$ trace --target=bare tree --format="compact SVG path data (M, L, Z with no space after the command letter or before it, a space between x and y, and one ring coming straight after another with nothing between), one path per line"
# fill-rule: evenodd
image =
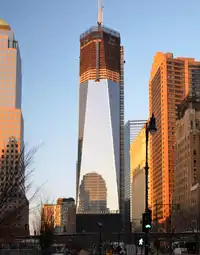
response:
M43 254L48 254L48 253L50 250L54 240L54 212L50 210L49 209L47 205L52 205L52 210L54 209L52 203L50 204L47 202L43 203L42 202L40 208L34 212L33 217L32 225L34 232L35 238L38 238L39 240L40 245L42 253Z
M1 153L0 164L0 238L11 235L17 235L16 229L21 229L21 233L29 235L28 219L29 213L29 204L34 198L40 188L34 191L30 198L27 200L26 194L30 189L32 184L31 177L34 171L33 170L32 165L37 148L27 149L27 146L23 146L22 145L20 149L17 140L13 137L11 137L8 142L8 143Z
M37 209L33 211L32 216L32 230L34 234L34 236L39 236L41 231L41 206L39 210Z
M50 222L50 215L51 214L45 213L44 207L45 209L45 205L53 205L53 203L49 203L48 201L50 200L45 199L45 203L41 200L39 205L32 211L32 228L34 232L34 235L40 235L42 226L42 222ZM51 215L52 217L53 215L53 214Z
M40 245L42 252L42 254L48 254L49 251L54 240L54 224L52 220L55 220L53 219L51 214L45 214L45 212L42 207L41 218L41 225L40 236L39 241L40 239Z

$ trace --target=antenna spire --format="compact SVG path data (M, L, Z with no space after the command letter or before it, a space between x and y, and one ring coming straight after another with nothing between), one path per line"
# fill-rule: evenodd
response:
M98 19L97 23L100 27L102 25L103 19L103 6L101 4L101 0L98 0Z

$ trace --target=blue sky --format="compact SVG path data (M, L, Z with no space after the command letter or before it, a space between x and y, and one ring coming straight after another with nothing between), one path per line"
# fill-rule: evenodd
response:
M23 111L25 122L25 139L30 147L42 144L35 158L35 173L34 182L36 186L46 182L42 191L49 198L75 196L76 159L77 155L78 99L79 67L79 35L91 26L96 24L97 16L97 0L36 0L32 1L26 0L15 1L11 0L0 0L0 17L10 24L20 45L22 59L23 77ZM200 17L199 13L200 7L200 0L170 0L166 1L156 0L143 0L139 1L127 0L103 0L104 7L104 25L120 31L125 51L125 119L144 119L148 117L148 83L152 62L156 51L173 52L175 56L195 57L200 60L200 35L199 31Z

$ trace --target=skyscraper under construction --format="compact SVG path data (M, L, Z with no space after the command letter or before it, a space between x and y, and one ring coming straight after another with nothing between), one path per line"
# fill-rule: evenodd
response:
M79 98L79 122L78 145L77 176L77 213L80 214L88 213L93 214L101 214L118 213L123 210L124 190L124 171L123 167L124 147L124 137L123 133L124 125L124 54L120 39L119 33L102 25L102 9L99 2L97 26L92 27L80 36L80 75Z

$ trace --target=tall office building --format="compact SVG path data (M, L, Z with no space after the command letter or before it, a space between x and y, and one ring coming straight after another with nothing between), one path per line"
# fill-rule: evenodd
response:
M150 136L150 149L151 157L150 155L151 194L151 205L153 210L154 218L156 217L160 222L165 222L171 213L172 197L174 178L174 156L175 134L175 128L177 112L177 107L187 95L192 94L199 93L199 90L196 90L196 85L197 80L196 73L199 68L199 62L197 62L192 58L174 58L172 53L157 53L154 58L149 85L149 107L150 117L153 112L156 118L157 128L157 132L152 136Z
M125 202L124 209L125 221L125 225L128 227L131 220L131 208L130 210L131 204L131 189L130 182L131 184L130 175L131 171L130 166L130 147L132 142L134 141L138 134L144 126L146 122L145 120L131 120L127 121L124 127L124 179L125 183L124 196Z
M124 81L123 77L124 63L124 53L121 45L119 33L102 25L102 9L99 5L99 14L97 26L92 27L80 36L80 75L79 98L79 122L78 145L77 178L77 213L81 214L86 213L96 214L107 213L118 213L123 210L123 203L124 171L123 167L124 147Z
M178 109L178 116L179 118L176 123L175 150L174 180L174 184L173 203L180 206L178 210L173 210L172 219L173 225L177 232L181 232L191 228L195 229L199 229L200 225L200 97L195 95L191 97L187 97L182 103ZM200 63L199 61L198 71L196 68L196 78L194 82L198 84L199 90L200 92Z
M22 161L22 156L20 156L21 147L23 146L23 120L21 108L21 61L18 43L15 39L14 34L10 27L7 23L0 19L0 159L1 157L0 163L1 165L0 170L1 174L0 185L0 195L4 192L4 196L7 196L6 201L1 208L0 216L1 220L6 219L0 227L3 227L5 222L5 228L8 224L14 228L25 230L24 229L26 224L28 224L28 202L25 195L24 186L23 182L18 182L20 178L22 178L24 168L19 163L19 157ZM22 207L24 204L24 209L14 213L19 216L15 219L6 216L12 211ZM13 189L5 194L5 190L10 186L14 187Z
M135 139L141 130L144 126L147 121L148 120L128 120L125 125L124 128L124 134L125 140L129 146L129 150L130 150L130 146L131 144Z

